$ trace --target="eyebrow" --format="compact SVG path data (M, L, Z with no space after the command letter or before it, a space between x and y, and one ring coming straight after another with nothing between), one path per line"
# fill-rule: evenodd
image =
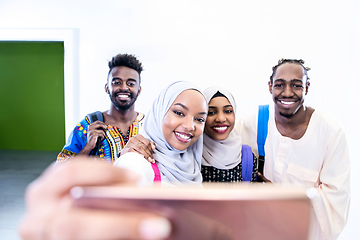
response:
M118 77L114 77L113 76L112 81L115 80L119 80L117 79L124 80L122 78ZM129 78L125 80L128 81L135 81L136 83L137 80L133 78Z
M298 79L294 79L290 80L290 82L302 82L302 80ZM282 79L275 79L275 81L273 82L279 81L286 82L286 80Z
M223 106L223 108L230 107L234 107L230 104L228 105ZM209 108L217 108L219 107L213 106L209 106Z
M180 103L176 103L173 105L178 105L187 110L189 110L186 106ZM205 115L208 113L206 112L200 112L197 114Z

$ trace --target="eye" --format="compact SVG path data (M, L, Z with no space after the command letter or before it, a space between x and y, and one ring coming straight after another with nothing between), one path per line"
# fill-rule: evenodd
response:
M282 88L283 86L283 84L274 84L274 88Z
M175 110L173 111L174 113L175 114L179 116L184 116L184 113L180 111Z
M133 81L129 81L128 80L127 85L131 87L135 86L135 83Z
M196 118L195 120L199 122L204 123L206 121L205 118Z
M299 90L303 89L303 86L298 84L294 84L293 87L294 89Z
M224 113L229 114L233 113L233 110L227 109L229 110L225 110Z
M216 112L214 111L209 111L208 114L208 116L212 116L216 114Z
M118 80L113 80L112 83L112 85L119 85L120 83L120 81Z

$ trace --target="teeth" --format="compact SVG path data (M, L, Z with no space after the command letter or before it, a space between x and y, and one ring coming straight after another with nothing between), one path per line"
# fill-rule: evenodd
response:
M229 127L224 126L226 127L214 127L215 130L220 131L224 131Z
M127 95L123 95L120 94L116 96L122 98L127 98L129 96Z
M181 138L185 140L186 140L190 139L190 135L183 134L176 132L175 133L176 135Z
M282 104L289 105L293 104L295 102L289 102L281 101Z

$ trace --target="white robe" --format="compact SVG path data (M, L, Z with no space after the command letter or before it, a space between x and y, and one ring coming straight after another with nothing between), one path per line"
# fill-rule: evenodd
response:
M304 135L301 139L297 140L282 136L275 125L274 112L273 108L270 108L267 139L265 145L265 159L264 174L266 178L275 183L289 184L306 188L315 187L317 190L316 196L311 199L312 205L311 213L309 239L336 239L343 229L347 221L349 208L350 196L350 160L347 142L342 125L336 120L327 114L316 109L311 117L308 127ZM239 120L237 128L241 134L244 144L250 145L258 157L258 152L256 140L258 111Z

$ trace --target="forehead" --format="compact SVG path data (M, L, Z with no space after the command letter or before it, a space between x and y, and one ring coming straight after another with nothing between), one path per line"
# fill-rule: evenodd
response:
M301 65L293 63L286 63L279 66L276 71L273 78L274 80L279 79L289 80L298 79L302 79L305 77L306 77L305 71Z
M223 107L227 105L231 105L231 104L227 98L222 96L218 96L220 97L216 97L210 100L209 104L209 108L210 106L215 107L219 107L217 108Z
M190 89L188 89L179 94L175 100L174 101L173 105L177 103L180 103L184 105L190 110L195 109L193 110L200 111L206 111L206 102L205 98L201 93L196 90Z
M114 67L109 73L109 77L110 79L115 78L127 79L131 78L137 80L139 80L139 75L137 71L131 68L123 66L117 66L119 67Z

